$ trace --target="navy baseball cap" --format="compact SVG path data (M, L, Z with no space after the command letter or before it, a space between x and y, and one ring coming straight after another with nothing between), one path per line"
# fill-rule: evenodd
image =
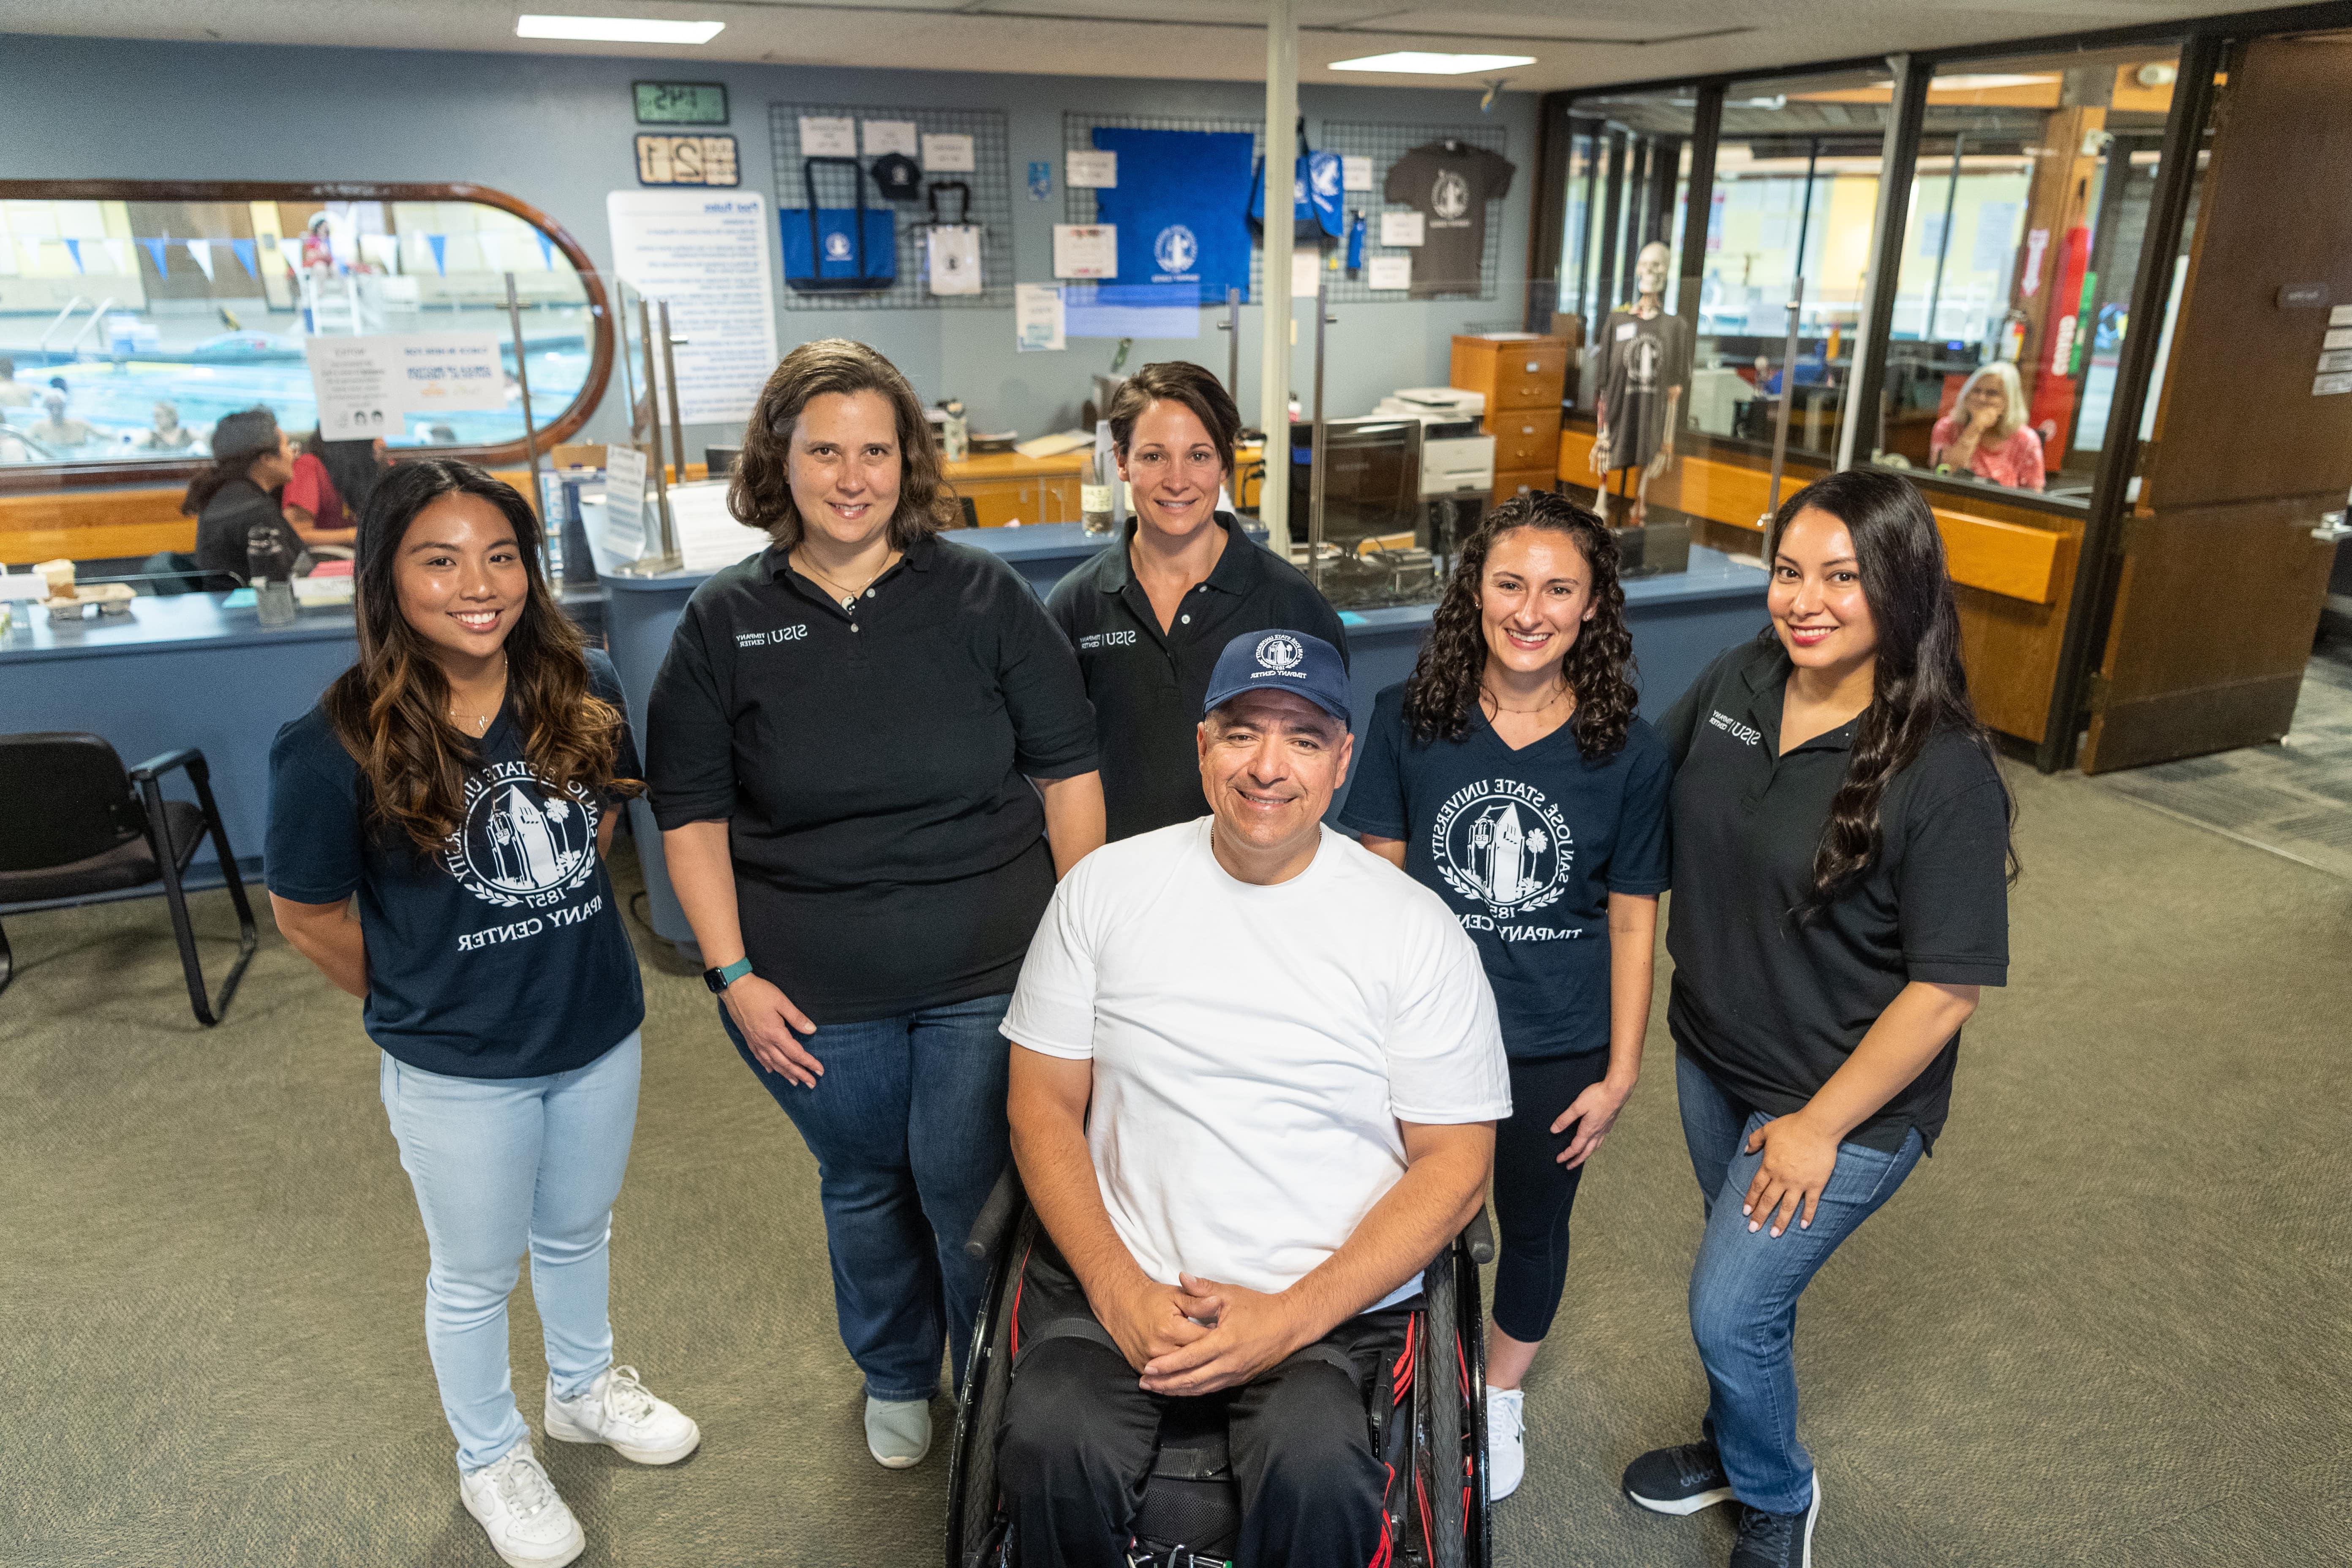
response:
M1284 630L1264 630L1244 634L1230 641L1220 655L1212 675L1203 708L1203 716L1237 696L1255 690L1283 690L1306 699L1346 724L1351 724L1349 676L1340 654L1331 644L1312 635Z

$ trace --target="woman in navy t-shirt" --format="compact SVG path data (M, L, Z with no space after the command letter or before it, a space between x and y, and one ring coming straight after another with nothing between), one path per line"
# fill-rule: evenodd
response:
M1446 900L1478 946L1495 994L1510 1065L1513 1114L1496 1128L1494 1191L1501 1243L1487 1368L1490 1495L1500 1499L1517 1487L1524 1469L1521 1384L1563 1295L1571 1206L1583 1163L1601 1143L1636 1083L1651 995L1657 896L1668 884L1664 820L1670 771L1664 745L1638 711L1614 538L1594 514L1554 494L1526 494L1501 505L1464 545L1412 678L1380 693L1341 823Z
M699 1429L614 1362L607 1309L609 1224L635 1125L644 995L604 863L616 801L643 788L614 669L563 616L541 573L539 524L516 490L469 464L429 458L394 468L366 507L357 573L359 660L274 742L267 880L278 929L341 988L364 998L363 1026L381 1051L380 1090L429 1241L425 1331L444 1410L457 1442L462 1500L508 1564L564 1564L583 1550L581 1528L546 1478L509 1384L507 1301L527 1248L549 1362L544 1416L550 1437L607 1445L642 1464L670 1464L694 1450Z

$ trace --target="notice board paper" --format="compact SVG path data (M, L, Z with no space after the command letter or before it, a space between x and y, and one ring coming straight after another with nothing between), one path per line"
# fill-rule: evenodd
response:
M1322 258L1317 247L1294 248L1292 264L1291 294L1293 298L1312 298L1317 294L1322 273Z
M976 173L975 140L971 135L960 133L925 133L920 138L921 150L920 162L927 173Z
M1065 179L1066 186L1074 188L1114 188L1118 186L1117 152L1074 151L1066 154Z
M825 156L857 157L856 124L854 118L803 115L798 118L800 150L802 157Z
M1424 242L1424 215L1417 211L1384 211L1381 216L1379 242L1382 247L1421 247Z
M868 120L862 124L865 155L870 159L895 153L914 158L918 153L918 127L914 121Z
M1371 158L1342 155L1342 188L1346 191L1370 191L1373 189Z
M676 346L678 413L685 423L736 424L747 418L779 356L774 319L774 289L768 211L764 197L756 192L712 193L622 190L607 195L607 216L617 272L632 288L655 301L668 300L672 334L686 341ZM660 371L665 413L670 408L666 371Z
M1064 351L1066 347L1065 312L1062 290L1053 284L1022 284L1015 285L1016 348L1019 353Z
M1053 254L1055 277L1064 279L1112 279L1118 276L1117 227L1111 225L1056 225L1053 226Z
M1410 289L1412 258L1409 255L1395 256L1378 256L1368 258L1366 268L1368 288L1376 290L1402 290Z

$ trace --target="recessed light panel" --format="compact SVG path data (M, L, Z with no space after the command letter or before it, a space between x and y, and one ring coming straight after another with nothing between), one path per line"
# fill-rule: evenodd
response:
M699 46L705 44L723 29L725 23L623 17L536 15L519 16L515 36L527 38Z
M1329 69L1407 74L1457 75L1535 64L1536 57L1486 54L1465 54L1416 51L1399 51L1332 63Z

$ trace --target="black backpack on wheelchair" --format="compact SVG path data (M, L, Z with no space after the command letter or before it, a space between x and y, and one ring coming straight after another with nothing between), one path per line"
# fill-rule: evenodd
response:
M1389 1466L1385 1554L1373 1568L1490 1568L1491 1555L1485 1464L1484 1353L1478 1267L1494 1256L1492 1234L1484 1210L1425 1270L1422 1300L1411 1312L1402 1346L1364 1389L1372 1451ZM1039 1227L1010 1168L984 1206L965 1250L992 1262L958 1406L949 1485L947 1568L1018 1568L1017 1542L1011 1541L996 1480L996 1437L1012 1374L1013 1299L1019 1268ZM1172 1402L1160 1427L1159 1447L1129 1553L1131 1568L1227 1568L1242 1524L1222 1408L1213 1398Z

